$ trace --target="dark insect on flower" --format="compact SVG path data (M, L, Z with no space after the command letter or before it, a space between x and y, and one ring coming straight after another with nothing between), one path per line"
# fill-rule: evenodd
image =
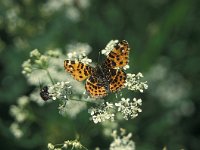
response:
M48 91L48 87L46 86L44 86L44 87L40 89L40 95L43 100L46 101L50 99L52 98L50 97L52 97Z
M127 75L126 74L123 69L123 67L127 65L129 60L129 53L130 49L127 41L123 40L115 44L115 45L111 51L108 55L105 61L101 64L95 67L85 64L79 61L67 60L64 61L64 66L66 71L70 73L76 80L81 81L87 79L86 82L85 86L86 90L90 95L91 97L98 98L106 96L109 92L116 92L123 88L125 84Z

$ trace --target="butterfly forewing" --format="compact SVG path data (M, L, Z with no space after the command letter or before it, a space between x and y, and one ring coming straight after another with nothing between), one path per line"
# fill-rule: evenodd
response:
M107 92L105 86L103 84L99 83L97 79L95 78L97 77L92 76L88 79L87 79L85 87L87 92L89 93L91 97L95 98L99 98L103 97L107 95Z
M71 73L71 74L74 78L75 79L79 81L82 81L89 77L92 73L92 72L94 69L94 68L88 65L81 62L75 61L65 60L64 63L65 70L70 73Z
M108 67L115 68L119 68L123 67L128 64L129 54L130 49L127 41L123 40L123 41L116 43L116 44L113 49L109 54L107 57L106 61L105 62Z

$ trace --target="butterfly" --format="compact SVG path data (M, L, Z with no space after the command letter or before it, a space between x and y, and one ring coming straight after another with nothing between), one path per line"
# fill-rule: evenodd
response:
M100 98L105 97L108 93L113 92L115 92L123 88L126 81L126 74L123 69L123 67L127 65L129 60L129 53L130 49L127 41L123 40L121 41L116 43L114 47L111 51L107 56L107 57L103 63L94 67L91 66L87 64L85 64L79 61L67 60L64 61L64 66L65 70L71 74L76 80L81 81L86 80L85 87L86 90L89 95L94 98Z

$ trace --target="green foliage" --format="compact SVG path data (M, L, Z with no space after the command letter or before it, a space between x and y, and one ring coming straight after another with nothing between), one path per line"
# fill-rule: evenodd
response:
M200 45L199 40L200 34L199 7L200 3L196 0L192 1L183 0L169 1L165 0L139 1L124 0L110 1L72 0L72 2L51 0L42 1L24 0L19 1L9 0L10 1L2 0L0 3L0 65L1 72L0 77L0 136L2 149L47 149L48 142L55 143L61 143L66 140L72 140L77 139L85 146L89 149L93 149L97 147L104 149L108 148L113 139L106 135L112 132L104 129L112 129L121 127L132 133L136 148L139 150L160 150L165 146L169 149L189 149L196 150L200 149L199 142L200 137L199 130L200 122L199 103L200 83L199 79L200 69L198 65L200 62L199 51ZM29 120L23 123L25 136L20 139L16 139L11 133L9 127L14 121L9 112L10 105L16 105L17 99L23 95L29 96L33 91L39 87L39 79L37 85L30 85L22 74L22 64L29 56L30 51L34 49L40 49L44 54L47 50L59 48L64 54L67 45L77 42L82 42L87 43L93 48L88 57L94 60L98 60L99 50L103 49L111 39L128 40L131 49L130 58L130 67L129 72L138 73L136 72L141 71L148 81L149 89L144 92L143 101L142 112L136 119L127 121L122 120L116 124L95 124L89 120L89 115L85 109L74 118L68 116L64 117L59 115L56 102L39 106L32 102L28 105ZM138 93L124 91L131 99L138 96ZM116 95L112 94L105 99L107 100L114 99ZM60 67L64 66L61 62Z

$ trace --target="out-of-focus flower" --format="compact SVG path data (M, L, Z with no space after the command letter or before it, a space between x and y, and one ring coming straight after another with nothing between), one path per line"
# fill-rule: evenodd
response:
M72 21L76 22L80 20L81 15L81 11L84 9L88 8L89 6L90 1L88 0L75 0L77 1L71 0L58 0L60 1L52 0L48 0L41 8L41 12L43 15L44 16L49 16L54 13L63 9L66 11L66 18L67 18Z
M131 140L132 134L130 133L126 135L125 136L126 132L125 129L121 129L121 131L120 135L117 135L117 131L115 130L113 131L112 136L114 140L113 141L110 145L109 150L135 150L135 145L134 141Z
M29 103L28 98L29 97L23 96L21 97L17 100L18 104L19 105L11 105L10 109L10 113L15 119L18 123L20 123L24 121L28 116L28 113L26 109L25 108L28 103Z
M18 123L12 123L10 127L10 130L15 137L17 138L21 138L22 137L24 133L23 132L20 128Z
M59 105L58 110L59 108L59 113L63 115L64 116L68 115L69 116L72 118L75 118L78 113L85 109L86 109L86 104L85 102L70 100L69 100L65 102L64 103Z

